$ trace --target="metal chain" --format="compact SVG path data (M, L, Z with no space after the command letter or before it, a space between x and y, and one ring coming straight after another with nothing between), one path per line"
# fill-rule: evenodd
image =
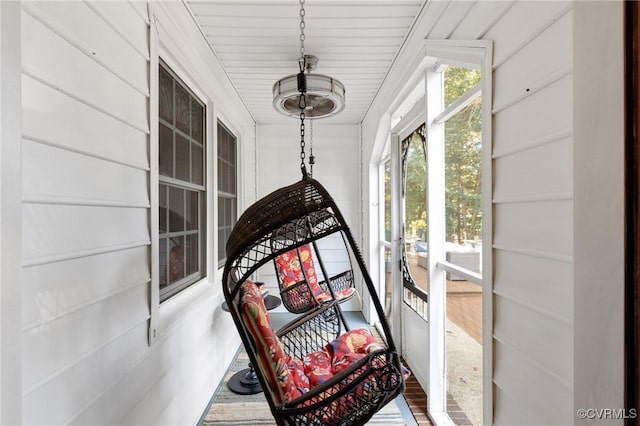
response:
M305 125L304 121L305 119L305 115L304 110L301 109L300 116L300 138L301 136L300 147L301 148L300 155L301 163L300 165L303 176L306 176L307 172L306 173L305 158L306 157L305 150ZM305 95L301 95L301 97L303 96Z
M305 164L305 122L304 124L306 105L306 81L301 89L299 84L300 95L299 98L300 120L300 150L301 148L300 155L301 163L300 165L303 177L307 176L307 170ZM300 73L304 73L306 67L304 42L305 40L305 10L304 8L305 0L299 0L300 6L300 59L299 61Z
M302 67L304 65L305 47L304 48L305 35L304 31L306 26L305 21L305 13L306 13L304 8L305 0L300 0L300 13L299 11L300 17L300 55ZM303 69L300 70L303 71Z

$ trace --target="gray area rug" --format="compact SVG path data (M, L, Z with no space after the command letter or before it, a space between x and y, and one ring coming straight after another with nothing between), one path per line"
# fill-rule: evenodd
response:
M201 422L202 426L219 425L240 425L244 426L263 425L276 425L274 421L263 393L252 395L237 395L228 389L226 383L233 374L247 367L248 358L245 352L241 349L214 396L211 406ZM406 425L396 401L392 401L380 410L367 424L376 425Z

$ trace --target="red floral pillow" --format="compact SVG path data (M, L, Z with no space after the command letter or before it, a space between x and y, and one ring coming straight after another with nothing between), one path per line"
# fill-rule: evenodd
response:
M297 388L289 371L288 358L285 354L280 340L271 327L267 311L260 290L252 281L246 281L241 288L241 314L244 322L254 342L260 369L264 374L274 395L274 399L279 403L289 401L298 397L302 394Z
M325 346L324 348L334 361L342 358L346 355L353 354L366 354L374 350L383 348L375 339L367 329L354 329L340 336Z
M308 392L310 388L310 384L309 379L306 375L304 369L303 361L299 359L295 358L288 357L288 361L287 363L289 370L290 375L297 389L302 393Z
M333 376L332 367L332 360L329 354L323 350L313 352L305 356L302 361L304 366L304 374L308 377L310 386L311 388L326 381Z
M296 249L293 249L277 257L275 260L280 280L284 288L290 287L300 282L305 281L305 273L307 278L307 283L313 295L318 302L323 302L331 299L330 294L322 289L318 282L317 274L314 266L311 246L308 243Z

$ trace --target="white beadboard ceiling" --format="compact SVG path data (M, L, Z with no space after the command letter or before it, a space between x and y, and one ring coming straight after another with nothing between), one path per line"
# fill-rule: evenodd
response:
M315 55L320 59L315 73L329 75L341 81L346 88L346 107L339 115L321 120L337 123L360 123L401 46L423 4L421 0L305 0L305 53ZM300 56L299 2L295 0L187 0L188 5L251 114L259 124L292 120L276 112L272 106L272 86L280 78L298 72L298 60Z

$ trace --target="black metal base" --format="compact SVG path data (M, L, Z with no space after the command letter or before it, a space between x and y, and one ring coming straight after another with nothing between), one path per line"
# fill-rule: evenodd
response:
M250 367L242 370L234 374L229 380L227 384L229 389L236 394L247 395L256 394L262 392L261 386L252 367Z

